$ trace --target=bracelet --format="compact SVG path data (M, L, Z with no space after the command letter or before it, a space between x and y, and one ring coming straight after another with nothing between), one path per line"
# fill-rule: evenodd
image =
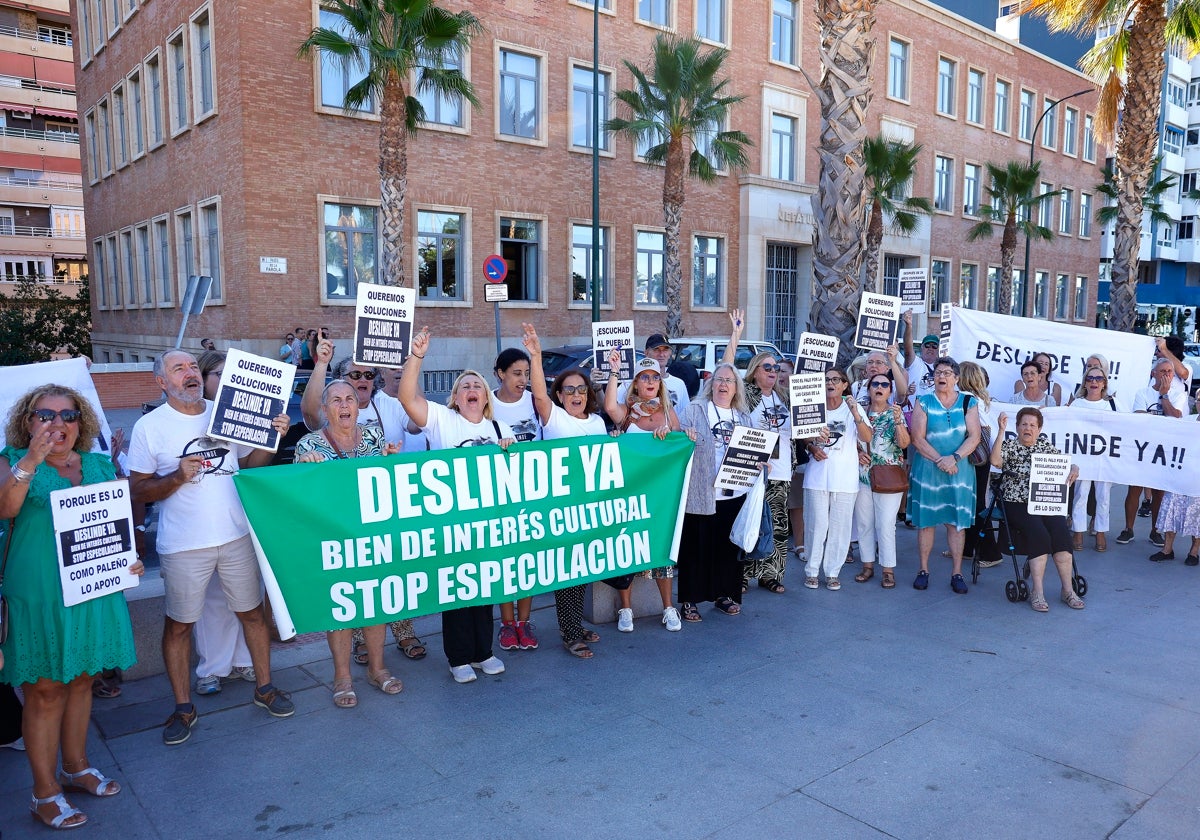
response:
M423 359L426 357L423 355L414 353L416 352L410 352L409 356L413 356L419 359Z
M14 480L20 483L29 483L35 474L35 472L21 469L17 463L13 463L11 469Z

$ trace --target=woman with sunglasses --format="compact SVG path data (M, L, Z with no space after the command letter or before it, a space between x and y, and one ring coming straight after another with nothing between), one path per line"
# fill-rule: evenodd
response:
M1075 482L1074 501L1071 518L1073 549L1078 552L1084 548L1084 538L1088 528L1088 505L1089 491L1094 491L1095 501L1093 528L1095 532L1095 551L1102 552L1107 551L1107 532L1110 526L1110 495L1111 483L1089 479L1080 479ZM1108 391L1107 365L1087 368L1083 378L1082 395L1074 397L1069 405L1076 409L1100 411L1117 411L1116 403Z
M0 651L0 682L21 688L24 694L23 738L34 781L30 807L33 817L49 827L63 830L85 824L88 817L65 799L64 789L104 798L119 793L122 786L93 767L86 753L94 676L108 668L128 668L136 662L132 628L124 593L116 592L65 608L59 572L50 497L52 491L113 480L116 474L108 456L90 451L101 426L93 407L75 389L45 384L21 396L11 409L5 431L7 445L0 453L0 518L13 519L6 549L3 593L9 607L10 633ZM129 570L136 575L144 573L140 559Z
M744 379L752 424L758 428L779 433L779 443L768 464L765 504L769 505L773 527L774 550L771 556L747 564L743 572L743 592L751 580L757 580L759 587L780 595L786 591L782 582L788 557L789 525L787 502L792 472L793 459L791 438L789 397L783 387L784 379L781 365L770 352L760 352L750 360Z
M871 490L869 468L877 464L904 467L904 452L911 442L901 407L891 402L895 383L884 372L870 375L866 383L869 399L865 412L867 423L857 425L859 439L866 448L869 463L860 466L860 481L854 507L854 529L858 536L862 569L854 579L863 584L873 578L876 558L882 567L882 588L891 589L895 587L896 546L895 541L896 517L903 493L877 493Z

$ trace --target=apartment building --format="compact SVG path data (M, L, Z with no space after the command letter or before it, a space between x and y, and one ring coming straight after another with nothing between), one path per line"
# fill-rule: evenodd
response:
M343 94L356 79L327 58L298 59L295 49L314 25L337 25L316 0L212 0L180 4L159 0L89 0L76 6L87 211L92 223L94 341L101 361L141 361L173 343L187 276L213 276L213 296L184 345L210 335L224 344L273 354L283 333L298 325L328 326L338 338L350 336L356 284L377 278L379 241L376 113L343 111ZM478 110L456 100L425 99L428 121L410 145L405 265L419 296L417 319L434 329L437 367L487 364L495 348L493 304L483 303L482 261L497 252L509 262L509 301L498 305L505 342L515 343L522 320L536 323L545 345L590 335L592 4L583 0L477 0L463 3L487 28L460 61L480 97ZM686 262L683 324L690 335L726 333L728 307L747 308L751 334L790 346L804 328L811 300L812 195L816 192L819 109L799 67L817 73L817 46L806 4L782 0L692 0L600 0L599 66L602 119L614 109L613 91L632 84L624 60L643 65L659 32L687 33L727 49L731 92L743 96L729 122L755 140L747 170L720 173L713 184L689 183L680 235ZM939 299L983 307L995 297L988 273L999 261L999 240L968 245L964 237L985 194L983 164L1029 156L1031 127L1046 104L1085 85L1081 75L927 2L900 0L880 6L872 127L925 144L914 192L938 197L940 211L912 237L889 236L885 243L884 288L904 265L930 265ZM1089 224L1096 151L1088 130L1091 104L1085 97L1055 110L1052 129L1039 128L1035 149L1051 185L1071 190L1047 211L1062 237L1034 249L1026 300L1030 312L1082 323L1093 318L1099 243ZM625 138L601 135L601 317L634 320L641 336L663 325L661 168L646 164Z
M11 295L17 282L27 280L71 285L87 273L83 203L69 0L40 0L36 4L0 1L0 294Z

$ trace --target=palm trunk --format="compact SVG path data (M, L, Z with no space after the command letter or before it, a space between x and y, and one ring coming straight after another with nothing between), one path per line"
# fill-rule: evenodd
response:
M664 292L667 309L665 332L670 337L679 337L682 323L682 296L683 282L679 240L682 214L685 197L686 151L682 138L671 138L666 156L663 195L664 238Z
M402 80L398 74L392 73L385 84L382 95L379 146L379 169L381 196L382 269L379 282L388 285L405 286L405 271L403 255L408 156L407 152L406 103L406 91Z
M1137 278L1144 196L1152 174L1153 157L1158 146L1157 120L1159 113L1161 82L1165 68L1165 3L1161 0L1150 0L1139 5L1138 13L1130 30L1127 76L1121 122L1117 145L1114 179L1118 195L1110 289L1111 317L1108 328L1122 332L1131 332L1136 319Z
M871 34L877 0L817 0L815 10L820 30L821 73L818 84L811 84L821 105L820 168L818 199L814 207L814 300L809 320L809 330L840 338L839 364L846 364L855 353L853 342L861 296L860 275L863 252L867 203L862 145L867 133L866 112L871 100L870 78L875 42Z
M875 292L879 266L879 258L883 233L883 213L881 204L877 201L873 201L871 207L868 226L866 235L863 262L862 290L866 292Z
M1013 282L1012 276L1014 260L1017 243L1017 231L1016 212L1013 208L1009 213L1005 224L1001 242L1001 261L997 308L998 313L1006 315L1012 313Z

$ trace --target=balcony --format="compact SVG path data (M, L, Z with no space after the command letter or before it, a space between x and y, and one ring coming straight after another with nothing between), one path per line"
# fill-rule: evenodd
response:
M0 51L70 62L73 58L72 51L72 37L69 28L47 25L38 26L38 32L29 32L10 25L0 25Z
M1169 151L1164 149L1162 153L1161 167L1164 172L1182 174L1185 170L1185 162L1182 154Z
M1186 108L1170 103L1166 103L1164 108L1163 115L1166 122L1180 128L1186 128L1188 125L1188 113Z
M78 147L80 142L78 133L52 130L46 131L42 130L18 128L3 125L0 129L0 136L32 141L33 146L27 147L23 144L19 146L4 145L12 150L25 152L44 151L43 143L65 143Z
M4 224L0 224L0 252L30 254L28 255L44 254L48 256L59 256L70 259L85 259L87 250L86 233L48 228Z
M56 204L74 206L82 206L82 188L80 183L62 180L35 180L0 176L0 204L8 203L23 205Z
M0 84L0 107L9 107L31 112L36 109L44 113L46 109L55 112L77 114L77 97L73 87L40 85L25 79L21 85Z

